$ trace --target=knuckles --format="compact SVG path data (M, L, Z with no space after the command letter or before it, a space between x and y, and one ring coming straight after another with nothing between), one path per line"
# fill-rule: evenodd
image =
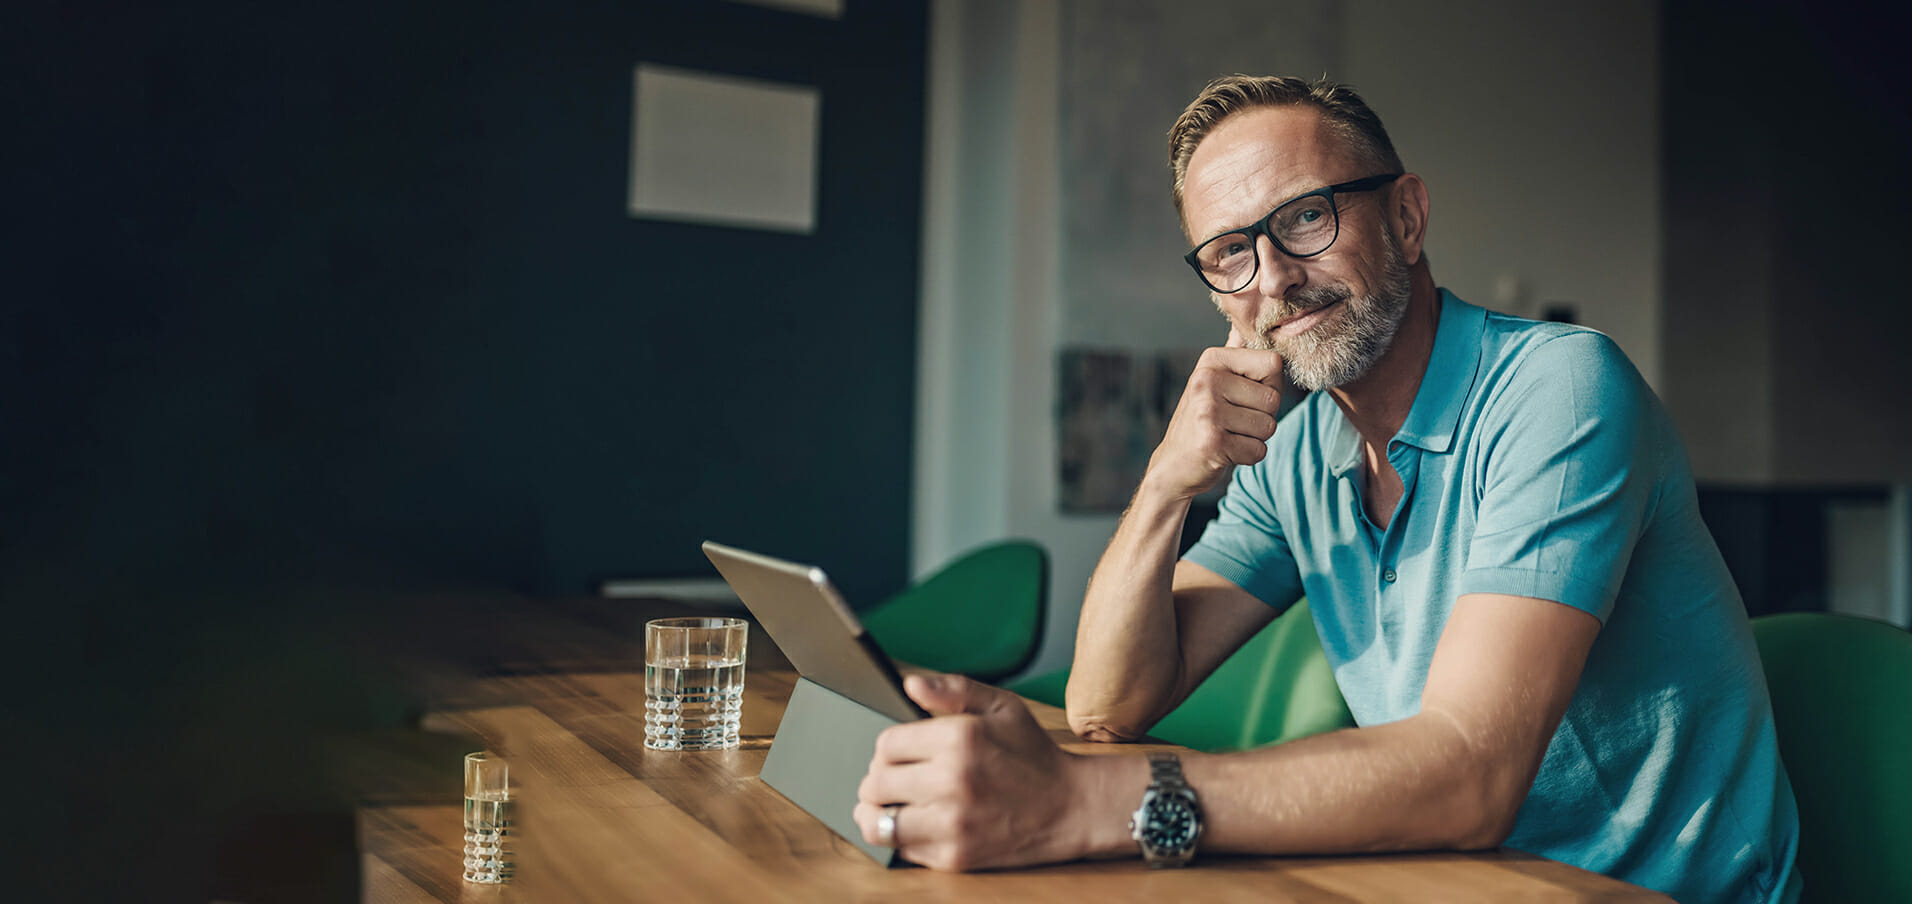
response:
M977 831L971 819L960 819L948 827L945 835L927 851L923 865L940 870L954 872L964 872L977 869L985 865Z
M1272 413L1278 409L1281 401L1281 393L1274 388L1258 383L1260 397L1262 401L1260 408L1264 411L1270 413L1271 423L1273 419Z
M1221 408L1221 402L1217 394L1205 391L1198 391L1189 394L1189 413L1200 421L1207 422L1212 421Z
M1208 410L1213 410L1220 400L1224 386L1237 375L1224 367L1203 365L1198 367L1193 371L1185 388L1184 397L1192 400L1199 405L1205 405Z
M1274 416L1261 412L1261 416L1257 423L1256 435L1264 441L1272 437L1277 427L1277 422Z
M959 840L945 846L945 851L940 859L943 863L937 868L953 872L967 872L980 865L969 845Z
M896 733L898 729L906 726L898 726L893 728L887 729L880 733L876 741L872 763L872 769L880 764L894 759L895 748L899 741Z
M958 756L965 758L973 756L982 746L987 737L982 719L966 714L961 716L949 717L947 730L952 748Z

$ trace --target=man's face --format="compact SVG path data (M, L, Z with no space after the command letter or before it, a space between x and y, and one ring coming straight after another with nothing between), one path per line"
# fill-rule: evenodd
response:
M1240 292L1211 297L1249 347L1274 349L1284 357L1290 379L1309 391L1344 385L1362 377L1386 352L1407 309L1412 283L1397 240L1382 214L1389 189L1336 196L1340 222L1338 238L1326 252L1301 260L1278 251L1265 237L1258 238L1259 269L1254 281ZM1203 140L1190 159L1184 186L1184 222L1192 243L1252 223L1289 199L1322 187L1379 173L1363 171L1315 111L1304 106L1248 110L1229 117Z

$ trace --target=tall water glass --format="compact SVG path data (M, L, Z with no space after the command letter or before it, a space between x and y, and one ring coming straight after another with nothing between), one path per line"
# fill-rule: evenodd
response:
M645 705L646 748L661 750L698 750L738 748L746 653L747 623L742 618L694 617L651 620L646 624Z
M465 775L464 843L463 877L466 882L503 885L511 880L514 870L511 847L514 842L512 836L513 808L507 762L491 753L481 751L467 754L464 761Z

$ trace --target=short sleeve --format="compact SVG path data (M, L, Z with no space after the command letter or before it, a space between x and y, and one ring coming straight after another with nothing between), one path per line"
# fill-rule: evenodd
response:
M1605 623L1611 613L1635 545L1657 497L1659 476L1651 441L1654 398L1623 353L1605 335L1586 330L1548 340L1523 357L1484 417L1474 446L1478 519L1458 591L1501 593L1556 601L1586 611Z
M1183 556L1184 560L1207 568L1279 611L1284 611L1303 595L1298 567L1276 512L1275 498L1268 479L1270 464L1278 457L1272 447L1267 458L1256 466L1236 468L1219 507L1218 516L1208 525L1198 542Z

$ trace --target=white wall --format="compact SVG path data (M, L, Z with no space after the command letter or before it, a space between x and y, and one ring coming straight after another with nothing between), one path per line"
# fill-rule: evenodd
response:
M1180 258L1186 242L1172 208L1166 132L1200 88L1219 75L1241 72L1323 73L1341 70L1341 14L1335 0L1204 0L1199 5L1148 0L1080 0L1063 5L1058 119L1061 124L1061 291L1060 344L1148 352L1198 349L1224 341L1228 330L1205 290Z
M1002 0L936 0L932 7L928 155L926 165L924 276L912 570L921 577L967 548L1002 537L1023 536L1042 541L1052 558L1050 623L1044 645L1032 672L1067 666L1083 589L1102 545L1113 530L1113 518L1068 518L1056 512L1055 384L1053 358L1058 319L1059 165L1057 111L1061 12L1057 3Z
M923 575L972 545L1007 536L1029 536L1047 545L1053 561L1049 633L1032 673L1068 665L1083 587L1115 523L1114 516L1063 516L1056 511L1055 352L1065 342L1118 340L1149 349L1145 336L1165 332L1204 337L1217 316L1203 305L1150 310L1150 325L1135 332L1096 323L1064 287L1065 255L1083 230L1066 224L1062 131L1068 55L1094 51L1069 41L1070 34L1110 34L1112 55L1168 41L1163 60L1202 54L1205 30L1162 27L1219 7L1166 0L1055 3L1044 0L933 0L913 570ZM1355 84L1383 116L1408 166L1428 179L1433 201L1429 249L1437 281L1480 303L1531 314L1540 302L1571 302L1585 323L1614 335L1650 381L1658 379L1659 188L1656 13L1651 2L1400 4L1362 0L1336 5L1298 0L1255 7L1309 17L1296 28L1272 27L1267 65L1219 57L1214 75L1242 69L1332 75ZM1160 156L1112 155L1111 184L1160 179L1164 220L1172 222ZM1169 123L1157 110L1132 126L1159 147ZM1068 17L1118 14L1137 32L1123 41L1121 21L1075 22ZM1309 36L1300 48L1277 46L1288 32ZM1169 262L1184 249L1171 244L1158 250ZM1309 53L1307 42L1340 42Z
M1435 4L1350 0L1344 4L1345 78L1379 111L1407 167L1428 180L1432 208L1427 249L1436 281L1475 303L1534 317L1545 303L1570 302L1583 322L1612 336L1656 387L1661 369L1659 333L1661 221L1659 197L1659 77L1657 5L1651 0L1613 0L1537 3L1520 0L1454 0ZM1511 280L1515 298L1501 287Z

